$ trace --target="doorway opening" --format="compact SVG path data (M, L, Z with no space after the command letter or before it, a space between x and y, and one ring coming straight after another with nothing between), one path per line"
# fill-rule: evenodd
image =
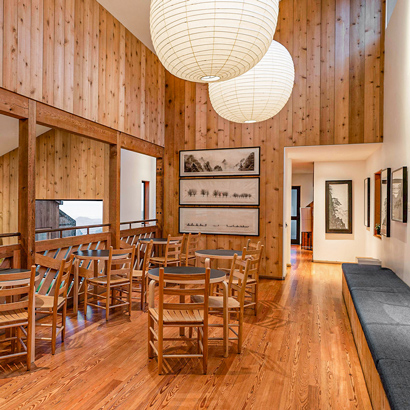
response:
M301 186L292 186L291 199L291 245L300 245L300 198Z

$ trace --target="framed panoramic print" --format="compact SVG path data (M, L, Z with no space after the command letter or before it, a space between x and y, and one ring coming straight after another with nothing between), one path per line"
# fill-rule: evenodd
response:
M364 181L364 224L366 227L370 227L370 178L366 178Z
M326 233L352 234L352 180L342 180L340 181L326 181Z
M388 168L381 171L381 229L380 231L381 235L388 237L390 236L390 218L391 196L391 170L392 169Z
M179 192L180 198L180 205L220 205L239 206L250 205L259 206L260 178L228 178L230 179L199 178L195 179L180 179L180 188Z
M221 235L232 235L259 236L259 208L224 208L186 207L179 209L179 229L180 233L197 233Z
M200 150L184 151L180 151L180 177L219 176L258 176L260 173L260 147L252 147L248 148L237 148Z
M399 169L392 172L392 207L391 211L392 215L392 220L399 222L407 223L407 215L408 211L407 207L408 199L408 180L407 167L403 167Z

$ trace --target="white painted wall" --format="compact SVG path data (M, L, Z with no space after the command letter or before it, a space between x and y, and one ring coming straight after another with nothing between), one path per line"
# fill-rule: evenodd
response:
M284 186L283 205L284 213L283 211L284 218L283 241L284 246L283 247L283 278L285 278L287 274L288 267L291 263L291 228L290 230L291 222L291 198L292 176L292 159L288 158L287 154L285 149L284 174Z
M410 166L410 33L410 2L406 0L398 0L386 31L385 87L384 98L384 142L381 151L374 154L367 160L366 169L367 174L372 178L372 189L374 182L374 173L383 168L390 167L392 171L403 166ZM368 254L381 259L384 266L388 267L395 271L406 283L410 284L410 222L407 224L391 221L391 237L380 240L373 237L372 232L366 232ZM371 217L372 228L374 225L374 203L372 200Z
M122 149L121 152L121 197L120 216L121 222L124 222L141 219L141 202L142 198L141 191L141 187L142 181L150 181L150 208L149 215L150 219L156 219L156 158Z
M365 242L365 236L363 204L364 199L363 192L363 182L365 177L366 165L366 161L327 162L315 162L314 167L314 214L313 261L355 262L357 256L363 256L366 249ZM325 225L325 182L328 180L352 180L353 208L353 234L326 234Z
M300 202L301 207L305 207L313 201L314 197L314 173L292 173L292 186L301 186L301 204Z

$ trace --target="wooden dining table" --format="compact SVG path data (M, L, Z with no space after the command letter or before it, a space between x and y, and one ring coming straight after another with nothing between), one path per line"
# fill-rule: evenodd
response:
M228 300L228 285L226 281L226 276L225 272L211 268L210 277L210 284L221 284L223 291L223 302L224 306L227 306ZM169 274L186 275L205 274L205 267L188 267L184 266L182 267L164 267L164 273ZM156 268L148 271L148 278L151 279L149 286L149 308L155 308L155 285L159 280L159 274L160 268ZM228 356L229 341L228 314L228 309L224 309L223 320L223 339L224 357ZM183 286L203 283L203 280L193 281L186 281L179 279L177 280L167 280L167 283L177 284ZM182 299L180 303L183 303Z
M1 280L2 275L14 273L28 273L31 271L27 269L6 269L4 270L0 270L0 287L10 287L17 286L26 285L30 283L30 278L15 280ZM34 363L35 357L35 296L33 299L31 308L32 308L31 332L31 345L32 347L30 360ZM39 277L40 273L36 270L35 280Z

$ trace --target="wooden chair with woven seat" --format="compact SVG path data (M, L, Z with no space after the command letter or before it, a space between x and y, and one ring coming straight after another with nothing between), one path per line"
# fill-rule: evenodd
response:
M198 250L200 237L201 237L201 233L195 234L189 233L185 238L185 243L183 247L181 248L183 249L181 255L181 265L189 266L190 262L194 264L195 266L196 260L195 252Z
M0 299L4 298L4 302L0 304L0 331L5 331L5 338L0 339L1 344L10 342L11 346L11 354L0 355L0 359L5 359L26 356L27 370L31 370L32 336L34 315L33 308L34 290L36 266L32 266L32 268L26 272L2 274L2 281L14 281L23 280L27 281L27 285L0 288ZM26 344L23 340L23 335L26 335Z
M152 253L153 247L153 242L152 239L145 248L144 257L141 266L141 243L138 243L136 250L136 255L132 277L132 289L133 293L140 293L140 307L142 311L147 302L147 298L148 280L147 273L150 265L150 261Z
M181 252L183 244L185 240L185 233L183 236L173 237L169 234L167 239L167 243L165 249L164 256L157 256L151 257L150 262L154 265L166 267L171 265L178 266L181 264Z
M126 306L131 317L132 297L132 274L134 265L135 253L135 246L127 249L115 249L111 246L109 252L109 258L107 264L107 269L106 276L101 276L84 279L84 316L86 320L87 306L90 305L99 308L105 309L106 313L106 321L108 321L110 309ZM90 292L88 285L93 285L97 291ZM98 287L106 290L105 294L98 293ZM105 301L105 304L97 304L100 300Z
M243 249L242 256L242 261L249 258L254 261L252 267L248 273L248 277L245 300L245 308L253 308L255 316L257 315L258 296L259 290L259 278L261 262L264 246L259 242L256 244L250 243L248 242L247 247Z
M153 358L155 353L158 358L158 373L162 375L164 359L175 358L198 358L202 359L204 375L207 371L208 349L208 307L210 272L210 268L207 267L204 274L187 274L181 275L164 273L164 268L160 268L159 279L159 297L158 308L149 308L148 331L148 354L149 358ZM197 334L197 353L191 354L186 353L174 354L164 354L164 341L191 341L196 340L191 338L164 338L164 328L181 327L196 328ZM195 297L193 296L203 297L200 303L171 303L164 301L164 296ZM187 288L166 287L166 282L171 281L176 282L180 280L182 282L202 282L202 284ZM158 328L158 332L155 331L155 323ZM156 341L158 348L154 345Z
M225 305L223 296L209 296L209 312L211 313L222 314L229 319L228 328L228 333L231 332L235 335L228 340L238 340L238 353L241 353L242 349L243 335L243 323L246 289L249 271L253 269L253 265L256 263L250 259L242 260L235 254L232 262L228 287L229 296ZM191 300L195 303L201 303L204 299L200 296L193 296ZM231 323L230 319L232 314L237 316L237 323ZM216 324L210 324L209 327L223 327L223 324L214 323ZM208 340L223 340L223 337L213 337ZM233 330L237 327L238 331Z
M67 260L62 260L55 280L54 295L49 295L35 294L35 309L36 313L52 315L52 324L40 323L36 326L47 327L51 327L51 337L38 337L35 339L51 341L52 347L52 353L54 356L56 349L56 340L58 335L61 334L61 340L63 343L65 338L66 324L67 298L68 289L70 282L70 275L72 270L74 255L73 255ZM58 326L58 316L61 315L61 326ZM57 311L62 309L61 313Z

